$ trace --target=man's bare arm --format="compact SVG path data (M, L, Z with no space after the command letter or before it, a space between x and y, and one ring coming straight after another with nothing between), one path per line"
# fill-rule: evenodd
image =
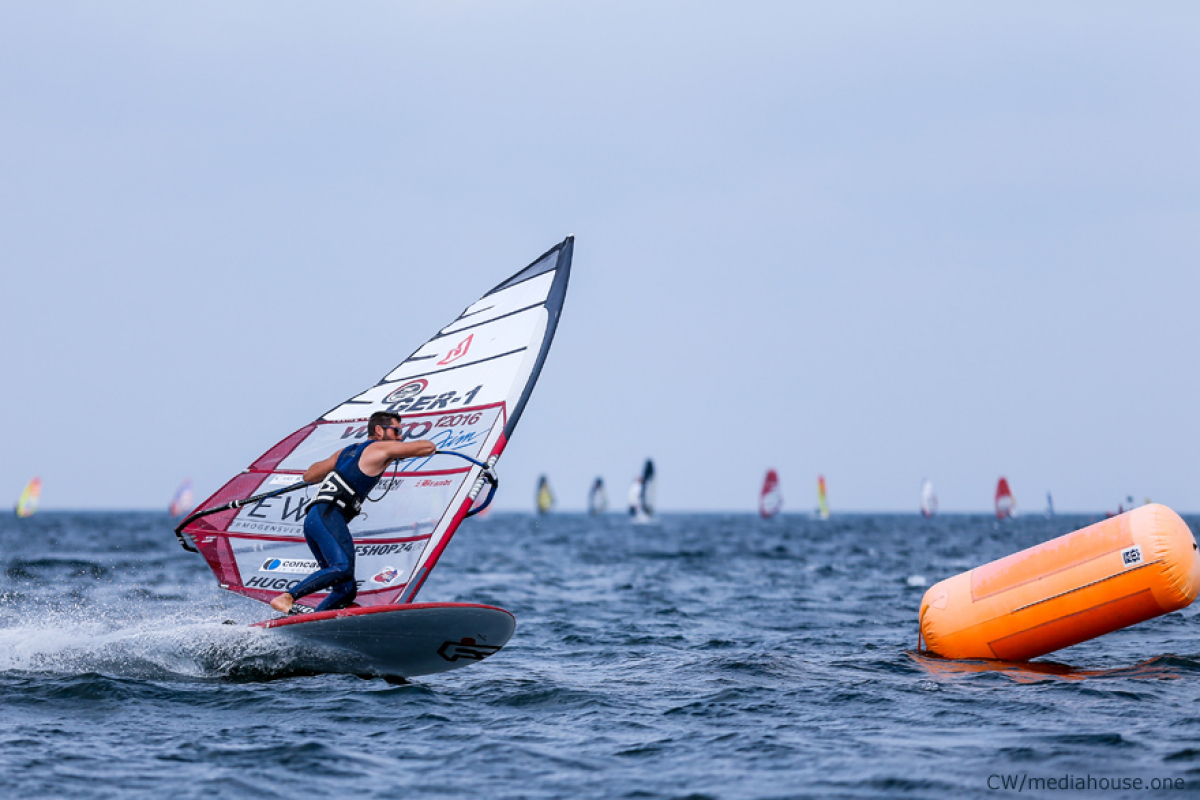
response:
M304 472L303 480L308 483L315 483L323 480L328 474L334 470L340 451L325 459L313 464Z
M400 459L429 456L434 454L436 447L430 440L418 440L409 442L385 441L376 441L369 445L362 454L359 461L359 467L365 475L374 476L382 473L387 463L395 459Z

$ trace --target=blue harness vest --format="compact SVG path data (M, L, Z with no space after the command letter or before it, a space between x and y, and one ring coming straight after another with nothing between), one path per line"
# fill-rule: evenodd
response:
M322 503L329 503L339 508L344 519L348 522L360 513L363 501L378 482L382 476L367 476L360 470L359 461L364 450L372 442L368 441L346 447L339 455L334 468L320 485L315 496L309 505L310 509Z

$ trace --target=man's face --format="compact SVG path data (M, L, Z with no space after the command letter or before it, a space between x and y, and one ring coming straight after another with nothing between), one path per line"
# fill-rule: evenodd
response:
M381 441L399 441L401 432L400 427L396 421L392 420L389 425L381 426L382 434Z

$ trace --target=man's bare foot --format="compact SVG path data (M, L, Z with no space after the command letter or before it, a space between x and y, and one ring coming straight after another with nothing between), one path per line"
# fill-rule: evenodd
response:
M292 595L288 593L283 593L270 601L270 606L277 611L285 614L290 611L294 603L294 599Z

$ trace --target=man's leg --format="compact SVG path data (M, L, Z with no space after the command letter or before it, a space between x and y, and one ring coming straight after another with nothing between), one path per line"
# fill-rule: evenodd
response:
M320 568L289 591L273 599L270 604L272 608L283 613L289 612L295 600L346 580L347 576L353 581L353 544L346 524L339 511L334 506L324 505L309 512L305 520L304 529L306 540ZM349 560L340 539L349 543Z
M332 584L330 594L317 606L316 611L331 610L346 607L353 601L357 594L357 585L355 579L355 555L353 541L347 525L343 522L342 526L330 525L331 531L338 547L339 563L344 564L342 579ZM331 568L335 565L331 557Z
M335 610L349 606L357 595L357 588L356 581L352 578L333 585L329 594L317 607L315 611Z

